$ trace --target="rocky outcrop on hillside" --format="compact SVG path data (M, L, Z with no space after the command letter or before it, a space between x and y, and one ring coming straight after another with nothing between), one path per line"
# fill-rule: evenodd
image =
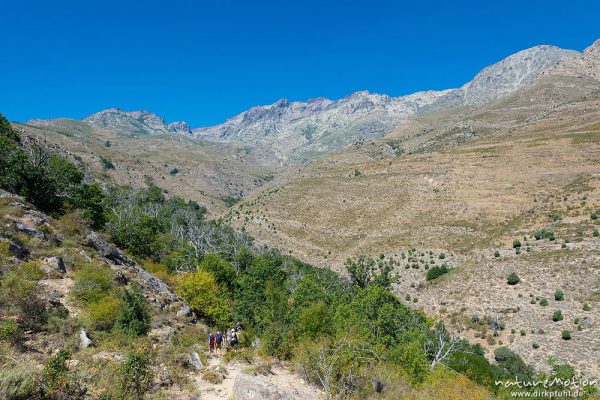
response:
M186 122L174 122L167 125L163 118L149 111L137 111L127 112L117 108L104 110L84 118L84 121L94 125L128 134L150 134L173 133L187 135L191 135L191 130L189 126Z
M592 45L585 49L583 53L578 53L561 63L556 65L552 68L548 69L544 74L550 74L565 75L579 78L580 77L585 77L600 81L600 39L597 39Z

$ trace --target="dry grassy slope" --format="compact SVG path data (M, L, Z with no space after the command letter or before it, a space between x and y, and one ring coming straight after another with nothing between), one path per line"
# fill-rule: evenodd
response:
M111 180L119 184L130 184L136 187L144 185L146 176L151 177L156 184L172 194L194 200L207 207L211 213L219 213L226 209L224 197L239 197L256 189L271 179L272 171L244 160L244 150L234 146L221 144L217 145L192 139L179 135L126 135L75 120L51 120L47 126L15 125L19 128L34 136L40 137L68 152L72 157L76 156L80 157L85 167L98 178ZM101 161L101 157L111 160L116 169L105 169ZM180 171L174 176L169 173L175 168ZM110 148L105 145L106 141L111 143Z
M584 88L572 86L571 77L556 82L543 82L524 95L505 99L492 106L422 117L410 123L417 125L429 124L429 131L420 137L410 137L411 130L403 127L380 142L357 144L312 164L283 174L264 191L249 197L223 217L238 227L243 227L264 243L281 248L304 260L340 271L345 258L362 253L377 255L381 253L396 261L403 280L396 289L400 298L411 295L410 303L432 314L445 317L462 335L491 349L501 344L508 344L540 368L545 368L548 355L554 355L561 361L568 361L589 374L600 376L600 264L600 239L592 236L593 229L600 226L589 217L593 210L600 210L600 102L597 96L597 82L584 82ZM416 262L416 269L399 255L411 247L449 254L449 264L458 268L435 283L425 283L424 262ZM484 326L468 322L473 314L495 316L507 324L500 336L488 341ZM539 228L553 229L558 239L537 241L529 236ZM515 286L506 285L506 276L513 271L517 272L523 281ZM466 126L474 135L457 140L463 133L447 132L458 126ZM566 319L557 323L551 321L554 309L562 309ZM523 253L517 256L511 246L514 239L523 241ZM532 303L530 295L550 300L548 308ZM565 293L565 302L555 302L552 294L560 287ZM391 154L399 145L412 154L396 157ZM560 336L563 329L571 330L574 339L565 342ZM428 142L446 146L444 150L429 152ZM548 216L558 212L563 219L555 222ZM581 310L586 302L593 308L588 312ZM540 350L533 349L532 342L539 342ZM525 241L531 246L531 252L525 252ZM496 249L502 254L498 259L492 255Z
M376 253L414 246L464 252L486 247L490 241L513 227L515 218L539 207L540 201L580 178L597 174L600 157L600 131L594 122L600 120L600 102L592 99L549 114L544 118L517 129L508 129L497 134L442 151L373 160L366 157L358 163L352 163L353 149L344 154L331 155L320 162L282 177L282 183L249 198L238 206L226 217L268 243L291 249L298 256L319 264L338 264L347 257L359 253Z

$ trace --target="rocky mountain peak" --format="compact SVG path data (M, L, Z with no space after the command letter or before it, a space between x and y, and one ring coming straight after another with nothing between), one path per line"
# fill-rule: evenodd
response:
M588 47L584 50L584 54L589 55L600 56L600 39L597 39L592 45Z
M117 108L110 108L91 115L82 120L86 122L100 127L130 134L148 134L173 133L191 135L191 130L188 124L184 122L174 122L167 125L163 118L152 112L145 110L132 111L128 112Z
M474 79L461 88L464 94L464 104L469 105L482 104L514 91L530 82L543 71L578 53L572 50L567 50L547 45L540 45L516 53L484 69L476 75Z

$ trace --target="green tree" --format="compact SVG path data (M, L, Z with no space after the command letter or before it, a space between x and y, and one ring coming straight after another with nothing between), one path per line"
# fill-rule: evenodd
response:
M231 320L230 308L227 300L223 295L223 290L220 288L212 274L204 270L200 270L195 272L180 275L177 280L176 286L176 290L187 302L196 315L200 317L205 318L211 323L215 323L221 326L226 326Z
M117 313L115 328L120 331L131 336L139 336L146 335L150 330L151 316L149 312L147 302L140 287L136 285L129 290L125 289L122 294L122 301L119 309Z

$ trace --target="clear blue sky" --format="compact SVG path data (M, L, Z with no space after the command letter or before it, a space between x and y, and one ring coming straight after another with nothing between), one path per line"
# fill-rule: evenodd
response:
M79 1L41 1L15 0L3 2L0 8L0 111L11 120L60 117L80 118L104 108L147 109L165 117L167 121L186 120L194 127L217 123L254 105L271 103L283 97L296 101L321 96L336 99L358 90L400 95L420 90L456 87L471 79L480 69L514 52L539 44L551 44L580 51L600 36L600 2L572 0L568 1L425 1L328 1L322 0L280 1Z

